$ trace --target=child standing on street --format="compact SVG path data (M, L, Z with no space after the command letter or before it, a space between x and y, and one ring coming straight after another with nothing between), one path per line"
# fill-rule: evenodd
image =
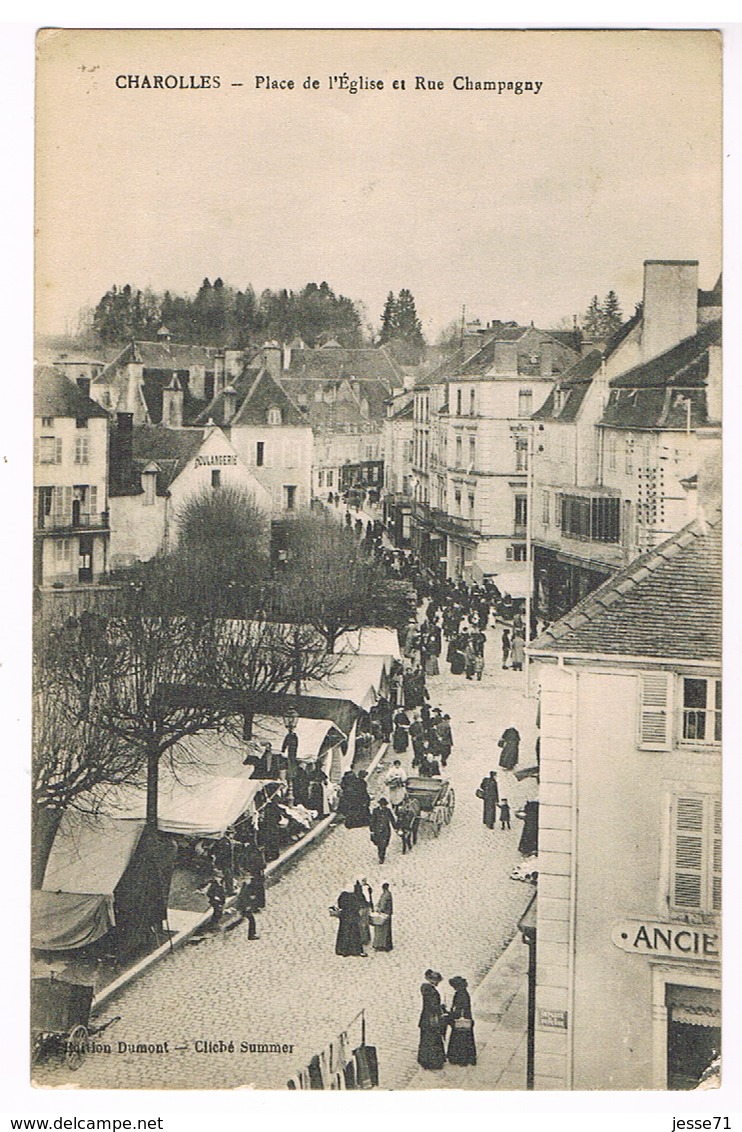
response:
M510 818L510 808L507 800L505 797L500 805L501 830L511 829Z

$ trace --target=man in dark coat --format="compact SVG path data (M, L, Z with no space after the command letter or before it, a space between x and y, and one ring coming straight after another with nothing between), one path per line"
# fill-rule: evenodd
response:
M397 823L386 798L381 798L371 814L370 821L370 830L371 840L377 848L379 863L383 864L391 836L392 829L396 828Z
M483 822L486 827L490 829L494 829L497 818L497 805L499 801L499 790L495 771L491 770L489 776L483 779L477 792L478 796L482 798L483 802Z

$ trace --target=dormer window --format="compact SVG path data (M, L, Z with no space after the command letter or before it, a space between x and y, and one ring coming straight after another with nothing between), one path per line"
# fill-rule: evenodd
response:
M271 406L267 412L267 423L270 425L282 425L282 416L281 409L276 406Z

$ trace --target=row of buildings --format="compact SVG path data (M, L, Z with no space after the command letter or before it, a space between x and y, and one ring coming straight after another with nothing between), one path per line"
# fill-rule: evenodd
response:
M325 497L363 480L382 490L382 433L388 403L409 379L385 349L347 350L332 341L315 350L298 341L284 347L270 341L257 351L242 352L173 343L164 327L155 341L132 341L108 362L65 356L35 370L35 581L38 586L59 588L99 582L114 570L148 559L172 546L177 537L178 514L186 498L205 487L237 484L251 492L257 504L274 520L308 508L313 497Z
M469 324L459 349L395 400L385 431L385 476L388 516L393 528L433 572L471 582L492 576L499 588L524 597L533 572L535 609L542 621L553 621L618 569L677 530L694 516L698 468L708 444L720 445L721 383L721 282L711 291L699 290L697 261L646 261L643 300L635 315L607 342L590 341L573 332L549 330L509 323Z

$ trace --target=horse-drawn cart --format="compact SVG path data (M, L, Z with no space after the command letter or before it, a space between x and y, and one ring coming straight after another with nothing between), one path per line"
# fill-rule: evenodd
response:
M72 1071L79 1068L88 1050L91 1037L101 1033L119 1017L113 1018L97 1027L90 1028L90 1013L94 990L93 985L63 981L52 976L41 978L33 978L31 982L31 1012L32 1064L54 1057L64 1061Z
M407 796L418 802L420 809L420 823L431 827L436 838L439 834L441 827L450 823L455 807L455 792L449 781L441 778L413 777L407 780L406 787Z

